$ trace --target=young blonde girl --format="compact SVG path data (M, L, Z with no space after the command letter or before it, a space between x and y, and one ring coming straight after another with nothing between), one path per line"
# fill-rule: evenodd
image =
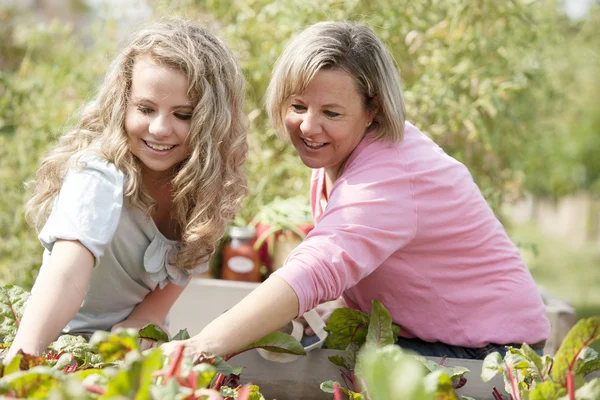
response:
M182 291L191 275L207 270L207 262L228 223L233 217L246 190L246 182L242 167L247 152L245 116L243 112L244 80L235 58L222 42L207 30L189 21L165 20L138 31L111 65L96 98L86 107L75 129L61 137L56 147L43 161L31 186L32 194L26 206L26 219L39 230L39 238L45 249L42 266L17 334L8 355L13 356L18 350L39 355L61 333L82 334L122 327L140 328L148 323L163 324L170 308Z

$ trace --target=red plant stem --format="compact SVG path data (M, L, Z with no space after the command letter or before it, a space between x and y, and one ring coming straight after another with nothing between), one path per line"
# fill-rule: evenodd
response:
M503 398L499 391L498 391L496 387L493 387L493 396L495 400L503 400Z
M15 318L15 322L18 329L20 326L20 321L17 316L16 310L14 308L12 302L10 306L10 307L13 314Z
M359 324L355 329L351 336L351 339L353 342L355 335L358 331L363 325L364 324Z
M521 400L516 381L511 369L510 368L506 362L504 362L506 367L513 394L512 395L514 396L515 400Z
M355 393L356 392L360 392L361 390L360 384L359 383L356 378L354 371L350 371L351 375L351 377Z
M166 382L177 373L180 367L181 362L183 358L183 354L185 347L184 345L181 345L176 348L175 353L173 357L173 361L168 370L165 377L165 382Z
M597 331L595 328L594 330L590 335L590 339L584 342L584 343L579 350L575 355L569 365L568 371L571 372L573 371L574 367L579 355L588 345L594 341L594 339L597 335Z
M220 373L218 375L214 385L213 384L213 389L217 391L219 391L223 384L225 377L225 375Z
M342 378L347 387L352 390L354 389L352 376L347 372L343 370L341 370L340 369Z
M334 392L334 400L342 400L342 393L338 383L336 381L333 386Z
M87 384L83 387L85 387L85 389L92 393L100 395L102 395L105 393L105 389L96 385L91 384Z
M440 366L444 366L443 365L447 358L447 355L444 355L440 361L439 364Z
M236 398L238 400L247 400L250 398L251 388L250 386L243 386L238 392L238 394Z
M567 380L566 378L567 387L569 398L569 400L575 400L575 381L573 372L569 370L567 373Z

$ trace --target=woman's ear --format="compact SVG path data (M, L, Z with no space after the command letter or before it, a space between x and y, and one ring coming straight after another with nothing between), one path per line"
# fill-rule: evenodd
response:
M369 100L369 120L373 121L375 117L379 112L380 110L380 105L379 96L375 96Z

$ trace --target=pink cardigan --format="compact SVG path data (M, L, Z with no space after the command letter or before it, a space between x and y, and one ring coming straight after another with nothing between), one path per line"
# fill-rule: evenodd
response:
M275 272L291 286L299 298L299 315L323 302L343 296L350 307L369 313L372 299L379 299L390 312L393 320L401 326L401 337L417 337L426 341L476 348L491 343L536 343L549 337L549 326L540 294L518 251L489 207L465 166L446 154L432 141L411 124L406 123L404 138L400 146L364 138L349 158L343 172L334 183L326 209L322 209L320 200L324 187L324 169L314 170L311 185L311 205L316 226L307 237L289 256L284 267Z

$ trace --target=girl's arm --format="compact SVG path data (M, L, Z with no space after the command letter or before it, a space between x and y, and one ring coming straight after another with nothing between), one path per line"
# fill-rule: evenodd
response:
M113 327L113 330L120 328L132 328L141 329L146 325L151 323L162 327L163 324L170 309L185 288L185 286L179 286L169 282L163 289L158 288L148 294L143 301L138 304L127 318L127 319Z
M185 341L173 341L162 345L162 351L171 355L179 345L186 345L185 353L196 358L203 352L224 356L233 353L249 344L282 327L298 315L298 297L292 288L282 279L273 275L232 308L218 317L208 325L197 335Z
M20 349L29 354L39 355L46 350L48 345L57 338L69 321L75 316L83 301L94 263L94 257L90 251L78 241L57 240L53 247L49 262L43 275L39 277L35 284L35 290L29 299L15 339L7 355L10 360Z

